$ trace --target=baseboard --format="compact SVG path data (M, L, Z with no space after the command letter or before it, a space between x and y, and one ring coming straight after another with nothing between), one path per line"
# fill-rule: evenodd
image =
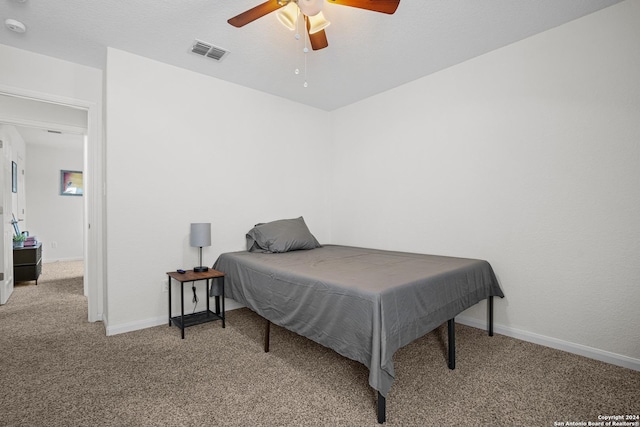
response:
M83 260L85 259L81 257L80 258L74 257L71 258L62 258L48 259L43 258L42 262L43 264L59 262L84 261Z
M494 332L506 336L560 350L630 369L640 372L640 359L637 359L602 350L541 335L497 324L494 322ZM456 323L458 323L480 329L487 330L486 322L462 316L456 317Z
M236 309L245 307L244 305L234 300L226 299L225 300L225 311L235 310Z
M503 335L529 342L564 351L637 371L640 371L640 359L633 358L606 351L537 334L517 329L494 323L494 332ZM120 334L162 325L168 324L168 320L166 315L154 318L131 322L115 326L109 326L103 313L103 319L106 325L106 335L108 336ZM486 322L463 316L456 317L456 322L468 326L484 330L488 329L487 328ZM228 298L225 302L225 312L245 307L244 305Z
M162 325L168 325L168 319L167 314L159 317L137 321L127 323L115 326L110 326L106 322L106 335L109 336L120 334ZM244 307L245 306L233 300L225 299L225 312L229 312L229 311ZM174 316L179 314L177 312Z
M160 317L138 321L130 322L114 326L106 325L106 335L109 336L125 333L157 326L164 324L168 324L168 320L166 315Z

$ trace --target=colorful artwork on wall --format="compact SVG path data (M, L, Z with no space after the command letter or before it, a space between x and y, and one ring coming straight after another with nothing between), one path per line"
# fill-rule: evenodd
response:
M81 171L77 171L61 170L61 180L60 195L69 196L83 196L83 175Z

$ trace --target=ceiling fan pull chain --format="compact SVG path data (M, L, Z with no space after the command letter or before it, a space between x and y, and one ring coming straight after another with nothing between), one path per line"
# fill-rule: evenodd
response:
M304 47L303 51L304 55L304 80L303 87L306 88L308 87L307 76L307 55L309 50L307 46L307 41L308 37L304 37ZM305 28L308 26L307 21L308 17L305 15L303 15L305 20Z
M296 23L296 32L294 37L296 41L300 40L300 12L299 8L297 12ZM298 66L297 65L294 71L295 74L298 75L300 74L300 71ZM296 47L295 48L297 52L298 48L297 44L296 43ZM298 58L298 54L294 57ZM296 61L298 60L297 58Z

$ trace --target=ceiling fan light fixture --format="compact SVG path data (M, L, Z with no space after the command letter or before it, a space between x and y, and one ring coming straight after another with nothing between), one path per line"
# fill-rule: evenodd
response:
M296 24L298 13L298 8L294 2L290 2L277 13L277 18L284 26L290 30L294 30L296 28Z
M283 12L276 14L278 18L286 27L296 31L295 39L300 40L299 28L303 22L299 19L301 14L304 21L304 29L309 37L305 37L305 50L307 39L314 51L326 48L329 44L324 30L330 23L321 15L325 0L267 0L231 18L227 22L234 27L239 28L276 11ZM334 4L388 14L394 14L401 0L327 0ZM294 8L289 3L294 3L297 7L297 14L294 19ZM288 6L289 10L285 10ZM313 19L317 15L317 19ZM312 21L314 21L312 29Z
M309 16L309 34L314 34L324 29L330 25L330 22L326 20L322 12L320 12L313 16Z
M314 16L318 14L322 11L324 0L298 0L298 6L304 15L310 17Z

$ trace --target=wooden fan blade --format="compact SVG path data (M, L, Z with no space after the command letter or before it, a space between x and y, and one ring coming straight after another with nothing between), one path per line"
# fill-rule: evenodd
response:
M277 0L269 0L232 18L227 21L231 25L239 28L272 12L282 7Z
M336 4L378 12L389 14L394 14L399 4L400 0L327 0L328 2Z
M328 42L325 31L323 30L320 31L313 34L309 34L309 36L311 44L313 50L319 50L328 47Z
M315 50L319 50L328 47L328 41L324 30L319 31L313 34L309 34L310 23L308 19L306 19L306 27L309 37L312 49Z

